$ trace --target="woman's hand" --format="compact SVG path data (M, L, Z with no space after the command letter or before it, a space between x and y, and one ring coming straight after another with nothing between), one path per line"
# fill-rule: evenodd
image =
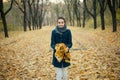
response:
M67 46L65 51L68 52L69 52L69 48Z

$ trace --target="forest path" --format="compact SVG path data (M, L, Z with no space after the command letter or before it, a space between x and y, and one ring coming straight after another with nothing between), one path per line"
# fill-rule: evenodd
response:
M55 78L55 68L51 65L52 59L52 52L50 52L50 42L51 32L53 28L54 27L43 27L43 29L39 30L24 32L26 33L23 32L16 34L13 31L14 36L7 39L0 39L0 80L54 80ZM72 58L71 61L71 65L68 70L69 70L69 80L119 80L120 78L120 32L113 33L109 30L103 31L98 30L100 29L95 30L70 27L72 33L73 39L73 46L71 50L71 54Z

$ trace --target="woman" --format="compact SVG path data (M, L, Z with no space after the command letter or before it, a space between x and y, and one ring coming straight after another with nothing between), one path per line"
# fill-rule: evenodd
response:
M51 46L53 49L54 50L52 63L56 69L56 79L59 80L63 80L61 79L65 80L69 80L68 79L67 67L70 66L70 63L68 63L63 60L60 62L56 59L55 54L55 50L56 52L55 47L57 43L64 43L67 47L68 52L69 50L72 46L72 38L71 31L68 29L67 28L65 19L63 17L59 17L57 20L57 24L56 28L52 31L51 40Z

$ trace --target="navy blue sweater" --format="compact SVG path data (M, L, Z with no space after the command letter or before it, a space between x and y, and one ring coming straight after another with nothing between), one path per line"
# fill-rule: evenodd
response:
M52 63L54 66L59 68L66 67L70 66L70 63L66 63L65 61L58 62L58 61L55 56L55 45L58 43L63 43L69 48L73 47L72 46L72 37L71 32L68 28L64 33L63 31L63 34L56 33L58 32L55 30L52 31L51 40L51 46L54 50Z

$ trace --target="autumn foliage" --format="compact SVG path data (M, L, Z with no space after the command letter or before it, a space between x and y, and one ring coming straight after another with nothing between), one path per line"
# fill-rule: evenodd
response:
M2 32L0 35L0 80L54 80L55 78L55 69L52 64L52 58L53 52L49 51L50 49L50 42L51 32L53 28L54 27L43 27L43 29L34 31L29 31L25 33L23 32L18 32L14 31L10 32L10 38L6 39L4 37ZM97 30L89 29L85 29L73 27L68 27L71 29L73 40L73 46L70 51L71 57L71 65L68 69L69 75L69 80L119 80L120 78L120 36L120 32L112 33L111 30L110 26L105 30L107 31L101 31L100 28L96 29ZM117 29L120 30L120 28Z
M58 43L60 44L56 44L55 50L56 48L55 56L60 63L62 60L66 60L64 61L70 63L70 56L71 58L70 54L67 49L66 45L63 43Z

